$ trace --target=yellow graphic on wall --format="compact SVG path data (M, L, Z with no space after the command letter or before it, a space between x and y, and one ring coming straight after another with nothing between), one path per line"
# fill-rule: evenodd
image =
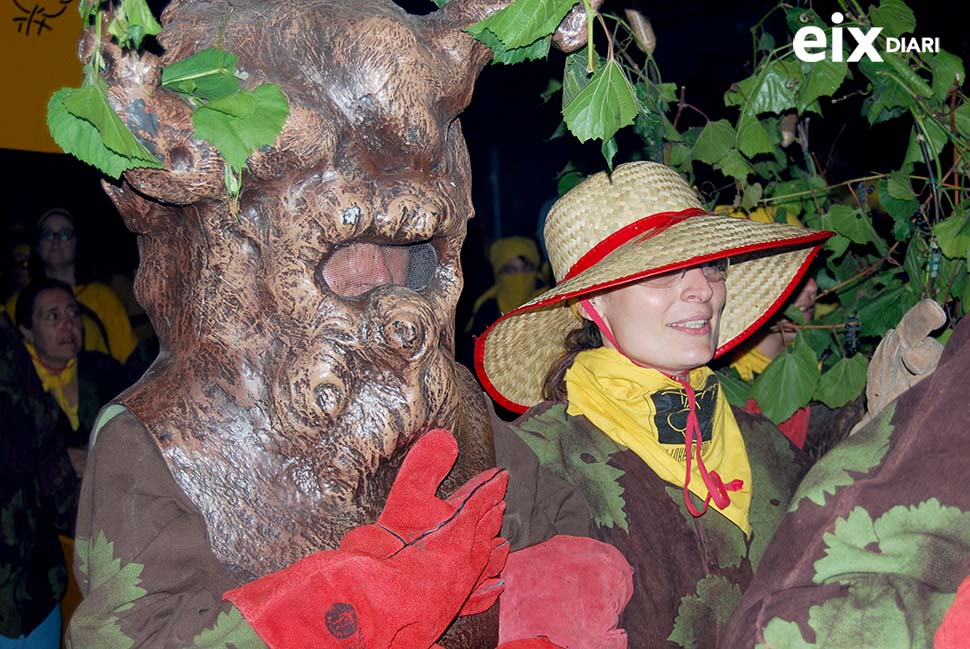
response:
M0 63L5 86L8 90L0 106L0 148L48 152L61 152L50 136L46 125L47 103L51 95L61 87L81 85L82 68L77 56L77 46L82 29L77 0L0 0Z

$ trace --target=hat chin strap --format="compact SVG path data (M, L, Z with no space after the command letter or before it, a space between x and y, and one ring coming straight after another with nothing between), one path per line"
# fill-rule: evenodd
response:
M725 484L717 471L708 471L702 459L702 435L697 414L696 394L689 380L689 372L684 376L671 375L661 371L666 376L676 381L684 387L689 407L685 437L686 472L683 489L684 504L693 516L698 517L705 513L711 500L722 510L730 504L729 491L739 491L743 486L743 481L736 479ZM640 368L656 369L639 362L624 352L604 319L589 299L583 299L579 302L585 309L587 315L613 347L618 352ZM695 507L690 497L689 485L691 478L691 465L692 455L696 458L698 469L708 493L701 511Z

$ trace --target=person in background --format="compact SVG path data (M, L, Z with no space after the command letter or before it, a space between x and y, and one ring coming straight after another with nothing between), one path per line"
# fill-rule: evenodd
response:
M83 349L109 354L123 365L137 345L137 340L134 334L124 306L109 286L86 278L78 264L78 239L74 218L67 210L56 208L44 213L37 222L35 254L37 272L32 272L32 277L46 277L59 280L72 288L83 313L84 320ZM15 293L6 303L7 314L15 314L19 295Z
M65 449L65 441L56 428L57 406L46 396L17 333L0 318L0 482L0 516L5 531L0 536L0 649L58 649L61 639L61 611L59 604L69 580L58 538L59 534L72 534L76 510L78 481Z
M459 361L470 368L474 368L473 352L474 340L499 318L542 293L546 288L540 278L541 257L536 243L532 238L521 236L513 236L497 239L489 248L489 261L494 277L494 284L479 297L474 304L472 315L465 327L464 347L459 351Z
M591 176L564 195L549 213L544 237L558 282L556 287L500 319L477 341L476 362L481 382L497 402L524 415L511 424L493 421L497 463L510 472L503 534L515 550L533 547L556 535L588 536L617 548L633 568L632 597L619 618L631 648L716 647L722 624L750 582L767 543L785 512L800 470L792 447L765 418L731 408L709 363L741 341L779 308L831 233L712 214L703 209L694 192L672 168L650 162L634 162ZM555 643L571 647L594 647L583 639L559 638L559 617L542 614L530 620ZM540 573L554 575L566 568L553 561ZM558 593L549 593L547 608L553 608Z
M128 386L127 375L121 365L112 357L96 351L82 350L81 309L70 287L61 281L49 278L43 278L27 285L21 292L17 302L16 323L44 390L49 393L59 408L58 434L65 440L78 473L82 474L91 429L102 406Z

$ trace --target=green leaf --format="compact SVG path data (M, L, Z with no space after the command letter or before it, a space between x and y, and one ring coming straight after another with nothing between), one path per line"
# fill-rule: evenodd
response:
M960 58L948 52L940 50L934 57L931 64L931 68L933 76L931 85L934 96L938 101L943 101L953 86L961 87L965 79L964 65Z
M238 56L224 50L213 48L208 48L188 58L162 68L162 87L171 90L209 101L232 94L239 89L239 81L235 75Z
M592 139L608 140L621 128L632 123L637 115L639 110L632 88L622 70L615 60L611 60L602 68L598 70L590 82L563 110L563 117L570 131L582 142Z
M860 209L838 204L831 206L830 211L822 216L822 227L830 229L846 237L854 243L859 244L874 243L879 251L883 253L888 249L883 241L875 231L870 220Z
M712 641L716 641L718 631L724 629L741 597L741 588L721 575L707 575L698 581L695 593L682 597L678 609L673 629L668 640L686 649L691 649L712 646Z
M551 35L557 28L565 16L576 3L575 0L519 0L469 27L466 31L477 38L485 31L489 31L497 37L507 49L512 49L527 46L542 38Z
M538 60L545 59L548 55L551 43L551 35L541 38L530 44L522 47L509 48L491 31L486 30L475 37L491 49L493 53L492 64L500 64L511 65L530 60Z
M934 226L933 231L942 252L951 259L966 258L970 261L970 214L956 215L947 218Z
M835 93L842 84L848 72L848 64L844 62L836 62L826 59L816 62L803 64L803 70L808 67L805 82L802 86L798 95L798 112L806 112L809 108L818 98L830 96Z
M725 397L730 404L739 408L744 408L750 395L750 385L742 379L734 368L728 368L723 370L718 370L717 376Z
M934 119L922 119L921 123L926 131L927 141L927 149L931 160L940 156L941 153L948 140L948 134ZM914 126L903 163L905 165L915 162L924 163L924 159L919 145L917 141L917 131L915 126Z
M756 117L743 115L739 118L738 147L743 154L749 158L753 158L755 155L773 152L775 148L775 143L771 138L761 123Z
M874 27L883 27L885 36L898 37L904 34L914 33L916 26L916 20L913 11L901 0L882 0L879 6L870 10L870 19Z
M831 251L833 258L838 258L842 256L852 243L848 238L840 234L836 234L825 242L823 248L828 251Z
M871 125L897 116L903 113L898 109L908 109L914 106L914 101L907 88L900 82L898 73L887 61L876 62L864 57L858 64L859 68L870 81L872 88L872 95L864 106L864 110ZM885 53L883 58L896 57L893 53Z
M822 375L812 400L823 402L828 408L836 409L848 403L860 395L865 388L869 363L867 358L861 354L857 354L851 357L840 359L836 364Z
M753 210L763 196L763 188L761 183L751 183L745 187L742 197L741 203L741 207L746 210Z
M135 49L141 48L143 37L147 35L157 35L162 29L145 0L123 0L122 4L123 10L129 24L129 33L132 37Z
M588 51L586 47L570 54L566 57L563 74L563 83L562 104L563 110L579 95L581 91L589 85L593 75L587 71ZM605 64L602 58L597 53L594 57L595 68L599 69Z
M906 183L898 184L894 189L890 191L889 181L885 179L880 179L877 186L879 202L883 208L893 219L897 224L905 223L905 232L911 232L911 220L918 208L918 202L914 194L912 198L900 200L892 196L892 191L902 195L906 193ZM896 172L906 174L906 181L909 185L910 192L912 192L912 186L908 176L905 172ZM896 236L897 240L906 240L909 236Z
M783 60L774 61L760 71L740 82L724 95L725 106L743 106L743 112L752 115L768 112L779 114L796 107L796 98L801 82L801 74L797 61Z
M916 196L912 186L910 174L903 170L898 170L890 173L887 185L888 193L890 197L903 201L915 200Z
M615 138L610 138L602 143L601 148L601 152L606 162L608 168L611 172L613 169L613 160L618 150L618 147Z
M843 440L813 465L800 484L789 506L789 511L793 512L798 510L803 500L810 500L822 508L826 503L826 495L834 495L839 488L853 484L855 479L851 474L865 475L881 463L888 449L893 430L892 421L896 406L894 401L871 421L858 431Z
M742 182L746 182L747 177L755 172L748 161L735 149L732 149L714 166L726 175L737 179Z
M905 313L919 301L919 297L913 290L913 286L896 281L896 285L887 287L881 291L869 295L867 299L863 300L858 310L861 327L861 336L882 336L888 329L896 327Z
M692 154L694 159L713 165L726 156L729 151L733 149L736 137L735 130L727 119L708 122L701 132L693 148Z
M776 357L755 381L752 387L752 395L757 401L764 415L773 422L777 424L786 420L798 409L808 404L819 381L820 375L818 360L810 346L806 343L803 336L799 333L793 348Z
M242 170L249 156L259 147L272 145L276 141L289 114L289 108L285 96L277 85L263 83L251 92L240 90L233 94L212 101L193 112L193 123L197 136L210 142L218 149L228 164L236 170Z
M962 103L954 112L954 116L957 130L964 138L970 138L970 103Z
M96 127L88 121L78 118L67 111L62 102L64 93L74 91L75 89L64 88L56 92L49 101L47 123L53 139L64 152L72 155L81 161L95 167L108 176L117 180L125 170L140 166L130 158L116 154L106 147Z
M110 177L117 178L128 169L140 167L163 168L162 164L156 159L139 143L107 104L103 96L95 86L80 89L62 88L53 95L48 105L48 126L54 140L64 151L97 168Z

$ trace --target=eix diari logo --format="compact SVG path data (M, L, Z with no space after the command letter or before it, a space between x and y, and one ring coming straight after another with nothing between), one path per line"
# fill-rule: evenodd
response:
M864 56L875 62L882 62L883 58L876 46L876 40L882 31L882 27L875 27L865 31L858 27L833 27L831 31L831 48L825 30L816 26L806 26L797 30L794 37L793 48L797 59L807 62L816 62L824 60L829 54L833 62L858 62ZM923 37L885 37L885 52L911 52L928 53L940 51L939 38ZM848 31L849 35L855 40L855 47L848 57L844 60L844 31ZM839 25L845 20L842 13L836 12L831 15L832 24Z

